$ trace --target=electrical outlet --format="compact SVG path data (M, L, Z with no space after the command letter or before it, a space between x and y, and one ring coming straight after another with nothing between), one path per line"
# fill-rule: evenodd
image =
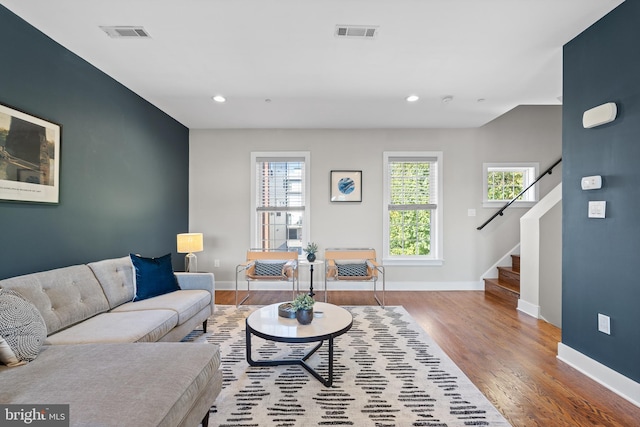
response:
M603 314L598 313L598 330L603 333L610 335L610 317Z
M215 259L214 262L214 267L218 268L219 266L220 268L220 261L219 259Z

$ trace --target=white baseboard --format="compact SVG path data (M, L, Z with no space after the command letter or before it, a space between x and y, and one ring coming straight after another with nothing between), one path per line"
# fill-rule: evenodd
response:
M640 384L602 364L594 360L566 345L560 342L558 345L558 353L557 358L581 372L637 406L640 407Z
M518 310L535 318L539 319L540 317L540 306L530 303L522 299L519 299L518 302L517 310Z
M483 281L470 281L468 282L387 282L385 285L387 291L481 291L485 290ZM329 291L334 290L372 290L372 283L368 282L359 282L342 281L338 282L328 282ZM251 290L291 290L291 284L282 282L261 282L251 284ZM217 290L235 290L235 282L229 281L216 281L215 285ZM314 280L314 290L323 290L324 286L324 282L316 283ZM246 290L246 281L238 284L240 290ZM300 289L308 288L308 282L300 282ZM379 280L377 284L377 290L382 290L382 284Z

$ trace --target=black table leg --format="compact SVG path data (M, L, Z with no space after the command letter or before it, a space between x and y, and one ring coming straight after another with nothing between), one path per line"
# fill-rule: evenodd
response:
M313 279L314 265L312 264L310 264L310 287L309 296L313 297L315 294L313 291Z
M318 380L326 387L331 387L333 383L333 355L334 337L330 335L328 342L329 347L328 374L328 378L326 379L321 376L318 372L305 362L319 349L320 349L324 342L322 341L312 349L301 359L266 360L253 360L251 352L251 335L250 328L246 327L246 359L250 366L268 366L291 365L300 365L308 372Z

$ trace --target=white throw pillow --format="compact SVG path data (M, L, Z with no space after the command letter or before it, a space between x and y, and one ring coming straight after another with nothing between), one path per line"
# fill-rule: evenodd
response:
M0 335L0 362L10 367L18 366L26 364L26 362L18 360L13 351L7 342Z
M13 364L15 362L11 356L12 352L16 360L25 362L34 360L38 355L47 335L46 325L40 313L34 305L17 292L0 288L0 336L11 352L4 350L0 350L3 355L0 360L4 363L5 358ZM0 347L4 349L4 345L0 342Z

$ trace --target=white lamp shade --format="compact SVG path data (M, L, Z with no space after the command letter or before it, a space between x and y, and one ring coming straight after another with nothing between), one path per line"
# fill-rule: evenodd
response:
M203 233L183 233L177 235L177 253L190 253L203 251Z

